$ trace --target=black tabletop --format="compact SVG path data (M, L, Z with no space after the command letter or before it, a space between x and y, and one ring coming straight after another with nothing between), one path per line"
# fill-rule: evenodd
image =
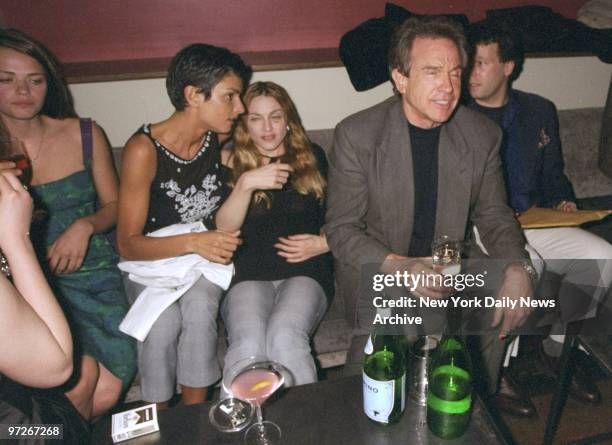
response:
M280 390L278 396L267 401L263 407L264 419L277 423L282 430L283 444L348 445L447 444L484 444L491 445L504 443L498 435L481 401L476 399L469 429L462 438L451 441L445 441L437 438L430 433L426 424L426 409L407 398L406 410L398 423L390 426L380 426L370 421L363 412L362 401L362 380L360 375L338 380L334 380ZM242 444L243 433L220 433L210 424L208 413L212 402L184 407L179 406L159 413L160 432L122 442L127 445L158 444ZM112 444L110 415L95 424L92 444Z

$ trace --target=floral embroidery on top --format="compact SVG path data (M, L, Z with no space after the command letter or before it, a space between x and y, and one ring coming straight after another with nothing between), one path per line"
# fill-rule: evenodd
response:
M182 191L175 180L172 179L164 183L160 183L160 188L167 189L166 195L171 198L174 198L175 203L174 207L178 212L183 223L189 223L198 221L209 218L217 208L221 197L219 196L211 196L217 189L219 184L215 174L210 174L205 176L202 182L202 189L200 190L193 185Z
M550 138L546 133L546 132L545 128L541 128L539 133L539 137L538 148L543 148L550 143Z

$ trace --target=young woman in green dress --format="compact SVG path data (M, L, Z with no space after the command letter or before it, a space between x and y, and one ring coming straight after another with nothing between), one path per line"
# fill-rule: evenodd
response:
M109 147L101 129L90 121L77 119L69 92L56 59L42 44L16 30L0 30L0 118L11 138L24 146L32 166L32 178L30 190L35 202L36 214L31 233L40 261L69 321L75 342L75 372L66 387L66 395L85 418L97 417L112 407L135 374L135 344L130 338L118 331L118 325L128 309L117 264L118 258L105 235L116 223L118 184ZM13 162L1 162L0 170L11 170L20 175Z

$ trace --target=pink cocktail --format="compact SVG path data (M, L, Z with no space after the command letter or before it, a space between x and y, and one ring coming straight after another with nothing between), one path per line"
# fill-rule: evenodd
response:
M293 379L290 371L282 365L260 356L251 356L234 364L227 369L223 381L223 388L231 396L231 400L239 402L243 401L255 409L257 421L245 431L244 442L248 445L279 445L281 440L281 430L275 423L263 420L262 404L283 385L291 386Z
M248 401L256 405L260 405L283 384L282 376L271 370L263 368L252 368L244 371L237 376L233 381L231 385L231 391L237 398Z

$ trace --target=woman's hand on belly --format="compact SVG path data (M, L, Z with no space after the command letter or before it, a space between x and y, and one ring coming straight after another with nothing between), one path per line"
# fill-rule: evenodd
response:
M307 234L300 234L296 235L291 235L287 237L279 237L279 242L273 246L277 249L278 255L284 257L287 262L294 263L302 262L319 255L328 252L329 248L325 237L321 235Z

